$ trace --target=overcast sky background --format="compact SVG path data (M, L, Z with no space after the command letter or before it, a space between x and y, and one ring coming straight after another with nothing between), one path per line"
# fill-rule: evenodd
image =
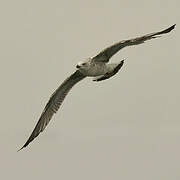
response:
M180 40L179 28L180 16L179 10L180 0L153 0L149 1L139 0L134 1L126 0L96 1L98 0L85 1L51 0L53 1L35 0L27 1L21 0L11 1L1 1L0 6L0 60L0 74L1 90L0 97L1 115L0 138L1 145L0 152L0 179L11 180L31 179L96 180L171 180L180 178L180 117L179 113L180 107L180 61L178 40ZM75 70L76 63L96 54L101 50L117 41L130 38L165 29L177 22L176 30L158 39L152 40L142 45L126 48L121 51L113 57L112 61L117 62L125 58L125 64L119 73L111 79L97 83L88 78L76 85L68 95L59 111L53 118L46 130L25 149L17 153L16 151L24 144L32 131L44 107L53 91L61 84L63 80Z

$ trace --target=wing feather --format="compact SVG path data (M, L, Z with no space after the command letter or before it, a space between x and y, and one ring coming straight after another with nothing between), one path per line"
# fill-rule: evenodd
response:
M44 109L40 117L38 122L35 127L29 138L20 150L24 148L40 134L46 127L50 121L52 117L58 110L63 101L70 90L76 83L85 78L85 76L77 70L77 71L67 78L58 88L52 95L49 100Z
M95 61L104 62L108 62L111 57L121 49L127 46L129 46L141 44L148 40L159 37L158 35L159 35L163 34L168 33L175 28L175 25L172 26L162 31L157 32L144 35L144 36L139 37L127 40L123 40L117 43L116 43L100 52L97 56L93 57L94 62Z

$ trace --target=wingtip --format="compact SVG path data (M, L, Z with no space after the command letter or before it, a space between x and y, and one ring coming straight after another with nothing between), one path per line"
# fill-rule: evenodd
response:
M171 28L170 26L171 30L175 28L176 26L176 24L172 25Z
M25 148L28 144L26 142L21 148L16 151L18 152Z
M174 25L173 25L166 29L160 32L156 33L156 35L164 34L168 33L174 29L176 25L175 23ZM156 37L154 36L153 38L156 38L157 36Z
M18 148L17 152L21 151L23 148L23 147L19 149Z
M25 148L25 146L22 147L16 151L18 152Z
M173 25L166 30L167 33L171 31L175 28L176 24Z
M121 60L122 65L123 64L125 60L124 58L123 60Z

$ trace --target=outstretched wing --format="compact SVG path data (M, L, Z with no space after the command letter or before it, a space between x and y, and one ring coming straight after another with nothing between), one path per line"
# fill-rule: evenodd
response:
M148 34L143 36L132 39L126 40L121 41L107 48L100 52L97 56L93 57L93 60L99 62L108 62L111 57L121 49L127 46L129 46L141 44L148 40L159 37L160 36L156 36L159 35L163 34L168 33L175 28L175 25L172 26L162 31Z
M52 95L45 107L41 115L39 120L34 129L32 133L27 141L21 149L18 150L20 150L24 148L32 141L43 131L50 121L54 113L56 113L58 110L63 101L70 90L74 85L85 77L78 69L77 71L67 78Z

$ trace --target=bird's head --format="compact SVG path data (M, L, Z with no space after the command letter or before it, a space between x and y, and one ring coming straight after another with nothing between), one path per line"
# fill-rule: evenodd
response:
M79 62L78 63L76 66L76 68L80 70L81 71L88 71L90 67L90 63L91 64L89 59L87 59L87 60Z

